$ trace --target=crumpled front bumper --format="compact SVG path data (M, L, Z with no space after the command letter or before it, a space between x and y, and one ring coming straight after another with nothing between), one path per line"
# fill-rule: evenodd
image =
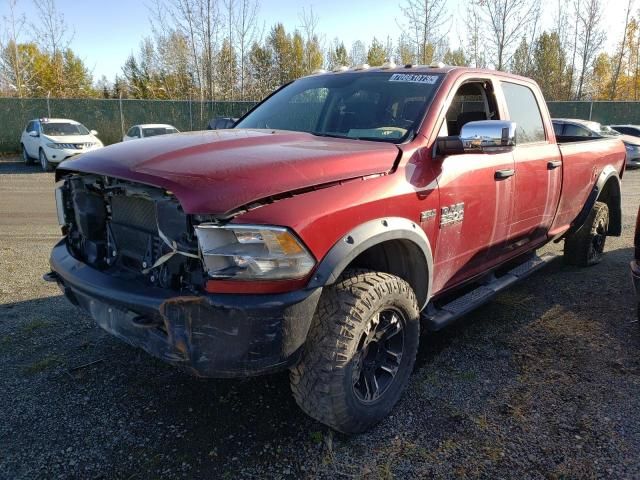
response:
M87 311L102 328L119 338L169 363L182 367L199 376L212 377L232 377L254 375L286 368L297 361L300 348L304 344L322 288L270 295L246 294L242 295L228 294L179 295L175 292L112 276L95 269L74 258L70 253L64 239L53 248L50 260L52 272L47 279L55 279L69 300Z

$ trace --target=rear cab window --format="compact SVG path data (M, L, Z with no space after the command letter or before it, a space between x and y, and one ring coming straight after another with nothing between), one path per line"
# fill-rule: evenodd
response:
M542 114L536 98L530 87L510 82L502 81L501 84L507 107L510 120L516 123L517 140L517 145L523 145L544 142L546 141L546 136Z

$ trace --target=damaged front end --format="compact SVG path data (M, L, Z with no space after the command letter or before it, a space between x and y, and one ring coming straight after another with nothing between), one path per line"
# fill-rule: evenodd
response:
M200 219L186 214L175 196L161 189L104 176L71 173L60 181L56 194L59 220L66 236L54 247L51 257L52 272L47 279L57 281L70 301L88 311L101 327L119 338L168 362L182 367L197 375L213 377L240 376L263 373L287 367L297 360L297 354L304 342L320 293L317 289L269 295L235 294L211 294L204 290L208 277L202 260L195 229Z

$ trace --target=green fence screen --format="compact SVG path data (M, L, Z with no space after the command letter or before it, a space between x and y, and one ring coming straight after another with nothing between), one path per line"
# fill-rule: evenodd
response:
M35 99L0 98L0 152L15 152L19 150L20 135L29 120L45 117L74 119L99 132L99 138L106 144L118 142L131 125L143 123L166 123L174 125L181 131L200 130L205 129L210 119L219 116L239 117L253 106L256 102L219 102L142 100L116 99ZM640 102L547 102L552 117L590 119L605 124L640 124Z
M210 119L218 116L239 117L253 106L256 102L220 102L178 101L111 99L32 99L0 98L0 152L15 152L19 150L20 136L28 121L44 117L74 119L84 124L87 128L97 130L99 137L106 145L120 141L123 135L132 125L144 123L163 123L172 124L181 131L200 130L205 129Z
M615 124L640 124L640 102L612 101L598 101L594 102L586 101L581 102L548 102L548 106L552 117L557 118L573 118L587 120L592 120L606 125Z

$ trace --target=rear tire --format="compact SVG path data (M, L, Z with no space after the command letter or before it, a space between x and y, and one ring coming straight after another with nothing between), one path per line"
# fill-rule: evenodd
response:
M30 165L33 163L33 159L29 156L25 147L24 144L21 144L22 157L25 165Z
M597 264L602 260L609 222L609 212L607 204L600 202L596 202L585 222L584 225L571 235L565 239L564 252L565 261L569 264L579 266L589 266Z
M42 170L46 172L50 172L54 170L54 166L48 161L46 154L43 149L39 149L39 158Z
M312 323L300 363L290 371L291 388L297 403L308 415L343 433L358 433L366 430L387 416L399 399L407 384L415 362L420 333L419 310L414 292L407 282L393 275L365 270L347 270L338 281L323 292Z

